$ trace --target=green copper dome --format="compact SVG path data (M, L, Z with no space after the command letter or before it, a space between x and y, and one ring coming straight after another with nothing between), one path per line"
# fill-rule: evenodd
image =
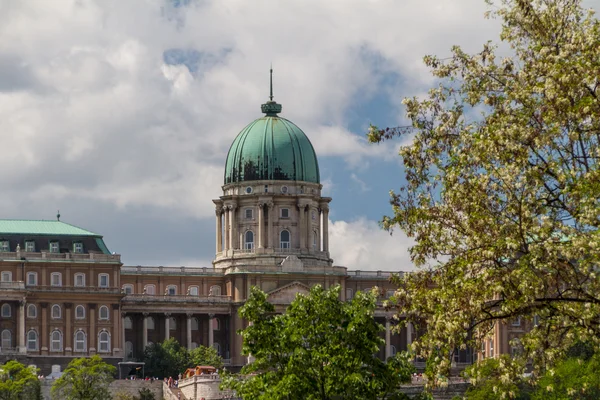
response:
M310 141L301 129L287 119L279 117L277 113L281 112L281 105L271 100L261 106L262 110L266 115L250 123L237 136L231 146L228 153L225 170L225 184L261 180L279 180L302 181L320 183L318 163L314 149Z

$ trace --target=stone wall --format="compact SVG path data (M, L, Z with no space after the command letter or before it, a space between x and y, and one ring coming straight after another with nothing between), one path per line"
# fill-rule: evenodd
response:
M153 382L141 380L114 380L109 386L109 390L114 397L118 393L126 393L137 396L141 388L149 388L155 395L156 400L163 400L163 382L159 380ZM50 400L50 393L51 387L54 381L50 380L44 380L42 383L42 398L45 400Z
M232 392L228 390L221 391L219 387L221 382L219 375L195 375L195 376L185 379L180 380L178 387L184 395L186 400L199 400L204 399L206 400L221 399L227 396L232 396Z

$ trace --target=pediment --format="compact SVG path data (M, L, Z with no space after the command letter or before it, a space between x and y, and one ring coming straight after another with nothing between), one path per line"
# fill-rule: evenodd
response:
M281 264L282 268L282 271L287 272L298 272L303 271L304 267L303 262L295 255L289 255L283 260Z
M290 304L295 298L298 293L305 294L309 294L310 288L300 282L296 281L278 288L266 294L268 295L267 300L272 303L283 304Z

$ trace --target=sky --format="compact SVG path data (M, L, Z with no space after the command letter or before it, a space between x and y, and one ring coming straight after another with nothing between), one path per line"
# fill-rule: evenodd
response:
M330 196L330 251L335 264L355 270L412 270L408 249L412 242L401 231L385 232L377 225L382 216L391 213L388 191L402 186L403 167L398 154L399 140L371 146L364 138L370 122L380 127L406 125L403 97L422 96L436 84L421 60L427 53L447 57L455 43L474 53L488 40L498 41L499 21L484 19L485 0L289 0L283 1L213 0L3 0L0 7L0 219L54 219L59 209L63 221L103 235L109 249L120 254L125 265L151 265L209 267L215 251L215 215L212 200L221 196L225 158L232 140L248 123L261 116L260 107L269 95L269 67L273 64L275 100L283 105L281 116L293 121L308 135L318 155L324 195Z

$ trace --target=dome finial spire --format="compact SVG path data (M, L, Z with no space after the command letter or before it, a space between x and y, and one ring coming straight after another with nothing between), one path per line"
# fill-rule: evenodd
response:
M270 92L269 99L266 103L261 105L261 109L263 113L264 113L268 116L275 116L282 111L282 106L274 101L273 100L273 69L271 63L270 74Z
M273 101L273 71L272 64L271 62L270 75L270 101Z

